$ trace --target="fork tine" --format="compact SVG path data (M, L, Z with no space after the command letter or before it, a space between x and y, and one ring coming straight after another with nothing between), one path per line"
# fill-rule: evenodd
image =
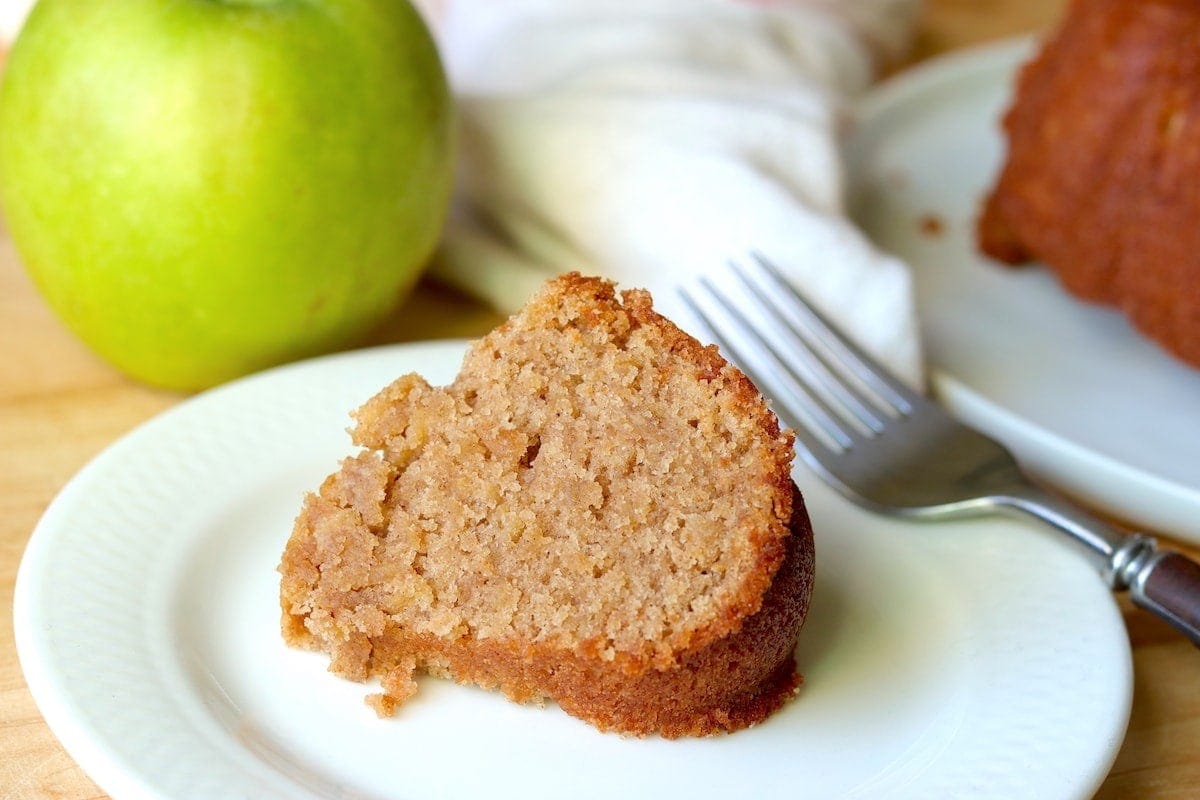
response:
M831 451L828 444L812 431L811 427L793 413L789 407L781 406L779 410L779 416L794 435L796 452L809 467L833 485L840 486L844 483L830 468L829 463L841 457L846 450L839 452Z
M807 345L796 328L774 305L759 286L747 277L735 263L731 263L733 273L745 290L744 297L762 316L763 321L783 342L774 346L774 350L784 349L788 356L787 365L797 378L832 399L848 419L862 426L873 435L883 432L884 424L870 405L871 401L864 398L840 376L836 375L814 350Z
M799 291L782 275L777 266L759 253L753 251L752 256L759 268L756 272L767 280L775 291L770 293L772 297L787 298L787 306L775 305L781 312L789 316L790 321L807 329L824 348L829 356L837 361L853 376L902 415L907 415L928 402L894 377L889 371L840 333L830 321L801 295Z
M768 394L776 399L793 400L793 404L781 403L780 411L784 414L786 423L795 429L799 437L803 430L805 445L839 453L853 446L858 438L841 425L826 404L799 381L764 341L759 333L734 306L726 301L707 279L702 277L698 283L720 308L721 314L744 332L753 345L748 347L745 342L735 342L727 332L727 327L715 320L712 312L705 310L688 288L679 287L680 296L720 346L726 350L758 386L768 389Z

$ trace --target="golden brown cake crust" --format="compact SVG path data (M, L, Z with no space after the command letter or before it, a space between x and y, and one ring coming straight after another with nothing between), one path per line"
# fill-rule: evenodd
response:
M1200 59L1200 5L1191 0L1073 0L1058 30L1019 75L1015 101L1003 121L1008 143L1007 161L979 221L979 240L982 251L1009 264L1038 259L1054 270L1065 287L1080 298L1119 307L1139 330L1188 363L1200 366L1200 226L1195 225L1200 209Z
M791 654L806 612L814 574L812 538L802 500L790 480L791 441L746 376L653 311L649 294L634 290L617 297L610 282L571 273L549 283L522 311L472 347L454 384L437 390L415 375L400 378L357 411L353 440L365 448L307 497L280 565L284 639L331 653L331 671L355 680L381 676L384 690L369 701L385 715L416 690L413 673L420 670L503 691L518 702L550 697L568 712L607 730L636 734L703 735L753 725L783 703L799 685Z

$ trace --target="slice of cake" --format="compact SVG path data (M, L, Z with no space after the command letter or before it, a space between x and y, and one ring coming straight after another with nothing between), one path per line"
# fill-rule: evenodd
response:
M418 671L500 690L517 702L551 698L569 713L607 730L674 737L734 730L758 722L782 704L799 686L792 654L807 609L813 574L812 536L802 502L790 479L791 439L746 376L651 309L651 296L635 289L617 296L609 282L572 273L550 282L519 313L471 347L453 384L434 388L417 375L402 376L356 411L352 440L363 449L306 498L280 564L284 637L289 643L329 652L332 672L354 680L382 677L383 692L368 699L382 716L415 692Z

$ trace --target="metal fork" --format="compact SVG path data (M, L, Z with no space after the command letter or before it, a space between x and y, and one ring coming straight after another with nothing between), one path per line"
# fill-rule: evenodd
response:
M1124 533L1032 483L1024 476L1010 452L997 442L949 417L940 407L903 384L840 333L760 254L742 263L729 263L728 282L719 290L708 277L680 290L683 299L730 358L773 400L777 413L795 432L799 454L824 479L851 500L881 513L930 520L1013 512L1036 517L1069 536L1089 556L1114 591L1129 590L1134 603L1162 617L1200 645L1200 565L1178 553L1158 549L1153 537Z

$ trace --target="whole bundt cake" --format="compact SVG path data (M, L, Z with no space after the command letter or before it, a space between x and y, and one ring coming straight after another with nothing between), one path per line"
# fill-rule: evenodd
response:
M1194 0L1073 0L1058 30L1019 74L1015 101L1003 120L1008 142L1007 161L979 220L979 240L982 251L1012 265L1036 259L1054 270L1065 287L1080 298L1121 308L1137 328L1183 360L1200 367L1200 2Z

